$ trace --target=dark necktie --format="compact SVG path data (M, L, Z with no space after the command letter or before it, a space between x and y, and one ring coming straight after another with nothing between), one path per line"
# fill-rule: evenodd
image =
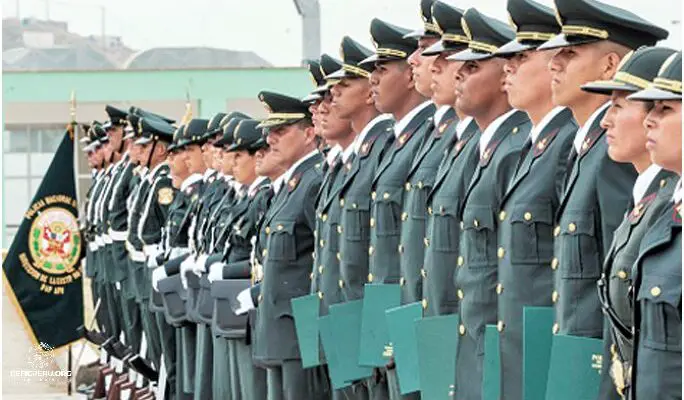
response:
M564 187L566 187L568 182L569 177L571 174L574 167L574 165L578 157L578 153L575 148L574 143L573 145L570 154L569 154L566 166L566 173L565 178Z
M525 143L521 151L517 166L516 167L516 174L520 167L524 162L528 154L532 147L532 142L531 138L528 138Z

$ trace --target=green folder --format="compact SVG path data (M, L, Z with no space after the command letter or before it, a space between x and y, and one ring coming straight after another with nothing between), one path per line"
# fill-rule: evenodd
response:
M603 348L603 341L599 339L565 335L553 335L551 353L546 394L546 400L594 399L598 395L602 362L610 362L610 360L602 360Z
M390 340L392 344L398 379L401 394L406 394L418 391L420 390L420 384L418 358L418 349L415 327L415 321L422 319L423 309L422 304L417 302L386 310L386 318Z
M348 302L331 305L329 309L329 324L332 328L332 336L333 342L326 344L323 340L323 346L331 375L338 375L343 382L351 382L370 377L372 375L373 369L369 367L360 366L358 362L361 334L361 316L363 303L362 299ZM327 356L334 351L334 360ZM334 346L334 350L330 347Z
M340 328L334 324L333 318L330 314L319 318L319 324L320 336L324 349L329 369L331 383L334 389L340 389L350 385L352 383L347 383L344 379L342 374L343 370L339 368L339 357L338 348L336 347L334 331Z
M400 305L400 286L396 284L365 284L361 325L361 339L359 353L359 364L364 366L379 367L384 367L389 361L389 357L383 355L386 351L386 346L390 346L389 334L385 315L385 311Z
M450 392L454 391L457 349L459 336L458 327L460 319L457 314L423 318L415 321L415 327L418 350L418 360L421 395L421 399L448 400L454 399Z
M485 331L484 358L483 367L482 400L500 400L500 363L499 340L499 334L496 325L487 325Z
M296 298L291 300L291 305L303 368L307 368L317 366L321 364L321 360L319 336L319 321L320 299L317 294L313 294Z
M555 315L553 307L525 307L523 313L523 399L528 400L537 400L545 398L547 377L548 379L549 363L551 352L551 347L553 335L552 330Z

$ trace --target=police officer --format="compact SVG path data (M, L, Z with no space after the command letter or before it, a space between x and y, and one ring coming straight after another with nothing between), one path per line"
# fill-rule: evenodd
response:
M271 92L260 92L259 98L269 111L269 116L258 126L268 129L267 141L277 162L288 167L284 175L283 184L264 217L258 240L261 244L263 281L254 289L247 289L238 296L241 306L235 313L240 314L254 308L254 299L257 305L253 351L254 362L267 368L268 398L298 399L302 398L315 399L330 397L330 389L323 368L302 369L290 303L290 299L306 294L309 289L308 278L313 261L315 218L315 199L321 187L321 175L314 166L322 160L317 148L307 104L295 98Z
M551 74L547 66L553 55L553 51L536 51L537 47L560 32L553 10L531 0L508 0L508 12L516 28L516 39L501 47L496 54L505 59L506 89L511 106L527 113L533 125L516 166L511 181L506 185L497 216L499 256L498 261L498 282L496 286L501 367L501 391L508 399L523 399L522 373L523 369L523 313L526 306L552 306L553 275L549 265L553 256L553 219L560 202L559 188L563 185L568 157L577 127L570 110L564 107L554 107L551 90Z
M554 333L601 338L603 333L603 321L595 285L600 276L603 261L612 241L613 233L619 224L629 201L636 174L633 165L617 163L610 160L606 150L605 130L599 125L608 107L608 96L585 93L579 86L590 81L611 79L617 71L620 61L630 50L645 45L652 45L668 36L666 31L625 10L584 0L556 0L561 33L541 46L540 50L557 49L549 65L552 73L552 92L554 105L568 106L580 127L574 138L569 160L570 168L556 217L554 256L550 265L555 274L556 321L552 329Z
M457 106L465 113L473 117L482 132L478 144L479 162L463 198L463 204L459 213L461 224L458 270L455 274L456 291L462 299L460 305L460 317L461 323L457 354L455 391L459 399L480 399L482 386L485 326L496 322L497 308L495 287L497 282L497 259L504 256L502 248L497 249L497 221L494 217L501 206L505 190L514 172L523 143L528 137L531 126L530 120L524 112L511 108L504 87L504 61L496 57L496 51L516 36L509 26L471 8L465 11L463 18L463 28L470 41L467 49L447 58L464 62L457 74Z
M651 86L626 98L630 100L654 101L656 106L647 114L644 124L648 131L647 147L651 155L651 161L665 169L676 173L680 178L670 202L642 239L637 258L632 270L633 287L629 294L634 308L633 322L636 329L634 337L633 367L624 371L625 375L632 383L628 398L638 399L647 398L677 398L681 396L681 316L681 278L682 264L681 226L682 214L681 207L682 197L681 174L682 157L681 153L682 121L681 107L682 83L682 55L680 50L666 60Z

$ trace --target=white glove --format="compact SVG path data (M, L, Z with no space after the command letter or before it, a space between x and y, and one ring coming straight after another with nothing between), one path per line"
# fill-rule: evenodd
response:
M247 288L238 294L237 299L240 303L240 307L234 311L235 315L242 315L255 308L252 298L251 293L251 288Z
M154 268L159 267L158 263L157 262L157 257L153 255L150 255L147 260L147 267L150 268Z
M220 262L216 262L211 265L209 269L208 279L211 283L212 282L224 279L223 278L223 269L225 265L224 263Z
M164 267L158 267L152 271L152 285L155 291L159 292L158 285L159 281L167 277L166 271Z
M206 272L206 262L209 256L206 254L201 254L197 259L194 264L194 266L192 271L200 278L202 274Z
M180 266L180 275L182 284L184 289L188 288L187 282L187 278L186 274L192 271L194 266L195 261L193 255L189 255L184 261L183 260Z

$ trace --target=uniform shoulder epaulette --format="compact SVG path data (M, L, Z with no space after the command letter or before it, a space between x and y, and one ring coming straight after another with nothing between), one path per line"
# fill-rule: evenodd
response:
M542 155L560 131L560 128L556 128L546 135L537 142L534 146L533 150L533 154L534 158L536 158Z
M295 190L301 180L302 173L300 172L296 174L287 182L288 190L288 192L291 192Z
M373 145L379 136L380 135L375 135L365 139L361 146L359 150L359 153L360 157L365 157L369 155Z
M451 123L453 123L455 119L455 117L451 117L441 123L440 124L437 128L435 132L435 137L439 138L439 137L443 136L444 133Z
M586 136L582 143L579 155L580 156L584 154L590 150L597 141L598 138L606 131L602 128L598 127L590 131Z

